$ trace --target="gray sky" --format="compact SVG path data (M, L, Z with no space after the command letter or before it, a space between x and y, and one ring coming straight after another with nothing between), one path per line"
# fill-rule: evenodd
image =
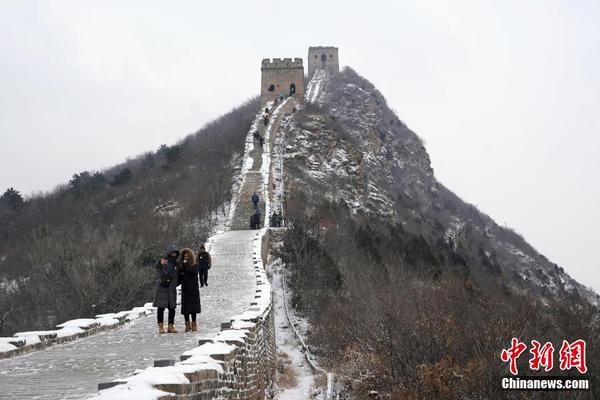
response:
M100 169L182 137L259 92L261 58L306 56L309 45L338 45L341 64L350 66L377 85L403 120L425 140L438 180L497 220L520 231L533 246L585 284L600 290L600 270L598 261L600 213L600 131L600 3L594 0L412 1L231 1L191 2L127 1L0 1L0 191L11 185L25 193L50 189L82 170Z

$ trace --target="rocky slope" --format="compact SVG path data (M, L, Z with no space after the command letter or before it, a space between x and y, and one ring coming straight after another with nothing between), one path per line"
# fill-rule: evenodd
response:
M447 264L453 264L477 281L500 286L503 290L538 294L544 304L550 304L552 300L574 301L583 299L600 306L600 298L596 293L575 281L561 268L539 253L514 231L501 227L489 217L461 199L436 180L429 157L421 139L405 125L387 105L383 96L372 84L347 67L338 75L326 77L321 84L321 93L287 122L285 135L286 139L285 160L289 189L299 188L316 202L320 196L348 205L354 215L367 215L401 226L410 232L421 235L429 242L448 246L454 257Z

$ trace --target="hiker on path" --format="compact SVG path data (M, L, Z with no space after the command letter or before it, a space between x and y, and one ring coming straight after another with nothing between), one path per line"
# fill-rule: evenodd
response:
M168 308L168 333L177 333L174 327L175 310L177 303L177 298L176 289L179 284L178 276L179 270L178 260L180 253L176 245L170 244L167 248L161 260L156 264L155 268L157 275L157 284L153 306L157 308L157 320L159 328L159 334L164 334L164 311Z
M255 192L254 191L252 197L251 195L251 200L253 204L255 209L257 209L258 208L259 198L258 194Z
M254 213L250 218L250 229L260 229L260 214Z
M261 211L259 207L257 206L255 210L255 216L254 214L255 220L255 224L256 222L257 229L260 229L260 225Z
M181 293L181 312L184 316L185 322L185 332L197 331L197 314L201 312L201 306L199 288L199 266L194 253L189 247L181 250L180 269Z
M271 227L281 227L282 225L282 216L276 212L275 211L271 217L271 219L270 223Z
M200 287L209 286L207 281L208 277L208 271L212 265L212 260L210 254L206 250L204 245L202 245L199 252L197 257L200 276Z

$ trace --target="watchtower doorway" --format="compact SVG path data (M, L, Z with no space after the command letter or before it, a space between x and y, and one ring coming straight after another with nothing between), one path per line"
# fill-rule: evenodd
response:
M325 54L322 54L321 57L321 63L323 68L325 68L326 67L327 57Z
M291 96L295 95L296 91L296 85L293 83L291 84L290 85L289 95Z

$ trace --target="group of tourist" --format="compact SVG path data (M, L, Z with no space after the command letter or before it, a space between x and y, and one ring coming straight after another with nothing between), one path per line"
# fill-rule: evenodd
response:
M201 312L201 307L199 287L208 286L208 271L212 265L211 257L204 245L200 247L200 251L196 254L190 248L185 248L180 251L175 245L168 245L164 255L156 265L157 279L157 286L153 306L157 308L157 318L159 329L159 334L170 333L178 333L174 326L175 313L177 302L177 287L181 284L181 312L184 316L185 324L185 332L197 332L197 314ZM164 313L166 308L168 312L168 323L167 330L164 329Z
M250 220L250 229L260 229L261 209L260 211L259 203L260 199L257 193L255 192L254 191L251 197L251 201L254 207L254 213L251 215Z
M261 211L259 205L259 195L254 191L251 198L254 208L254 212L250 218L250 229L260 229L261 222L260 224ZM276 211L270 216L269 227L283 227L283 217L282 213L277 213Z

